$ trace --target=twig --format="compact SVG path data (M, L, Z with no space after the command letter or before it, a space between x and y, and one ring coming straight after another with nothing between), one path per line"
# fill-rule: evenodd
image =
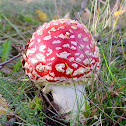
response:
M105 5L107 3L102 0L99 0L100 2L101 3Z
M43 95L46 100L56 112L59 116L59 113L50 101L45 93L41 90L43 94Z
M116 122L111 126L116 126L118 122L120 122L122 119L123 118L120 118L125 116L125 111L121 116L117 121L117 122Z
M122 108L126 109L126 107L105 107L108 109L114 108L118 109Z
M21 56L22 56L22 54L18 54L18 55L4 62L0 64L0 69L5 65L8 63L9 63L14 60Z

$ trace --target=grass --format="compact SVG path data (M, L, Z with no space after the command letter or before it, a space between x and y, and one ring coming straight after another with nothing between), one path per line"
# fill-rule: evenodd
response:
M98 1L94 0L87 3L87 7L89 8L92 15L87 16L77 15L77 12L80 12L82 3L75 0L66 1L66 0L60 2L53 0L49 2L44 0L35 4L30 3L25 7L19 5L19 7L15 4L12 6L15 7L15 11L9 6L9 2L7 0L0 4L0 57L0 61L4 62L13 57L17 55L21 50L22 45L26 44L28 39L39 25L45 23L40 20L38 16L34 11L34 9L40 9L49 16L47 20L48 21L55 17L64 17L66 13L70 12L70 18L78 20L84 22L84 17L89 19L85 24L91 32L94 37L98 42L100 50L101 58L101 67L100 72L98 75L98 79L88 87L86 87L87 94L88 94L87 98L90 103L90 108L88 105L86 111L85 109L83 113L87 119L83 124L88 126L91 125L96 125L113 126L118 125L122 126L126 124L126 53L126 39L125 20L126 14L124 13L115 17L113 17L111 9L112 10L115 4L110 0L106 0L104 5ZM49 109L49 104L43 96L41 91L38 90L33 83L28 80L23 71L21 65L20 57L2 67L0 71L0 92L3 96L8 102L8 109L6 114L0 116L0 120L1 124L5 124L14 123L15 125L30 126L40 126L52 124L53 125L70 125L65 120L61 121L55 113L53 108ZM125 5L124 1L120 1L119 9ZM12 18L14 14L17 18ZM9 8L5 8L5 4ZM12 115L7 117L7 114ZM12 121L9 119L13 119ZM80 125L78 121L78 125Z

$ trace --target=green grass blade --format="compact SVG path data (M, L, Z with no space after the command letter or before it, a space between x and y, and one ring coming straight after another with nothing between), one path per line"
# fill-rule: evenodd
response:
M110 69L105 56L102 46L100 45L103 56L104 59L107 67L111 75L116 82L120 87L122 89L123 89L121 85L119 84L121 83L118 83L117 79L116 79Z
M8 61L6 60L8 59L11 49L11 41L10 40L6 40L5 43L3 43L2 58L2 62Z
M121 41L122 50L124 57L125 61L126 59L126 57L124 49L122 39Z
M13 24L12 24L10 20L8 20L8 19L2 12L1 10L0 12L1 14L10 25L14 28L21 38L25 41L28 41L26 40L25 39L22 35L19 29Z

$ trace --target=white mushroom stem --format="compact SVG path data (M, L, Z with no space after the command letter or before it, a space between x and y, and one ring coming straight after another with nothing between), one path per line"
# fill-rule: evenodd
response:
M47 93L51 91L53 98L54 102L58 105L59 109L59 113L61 114L65 113L69 113L69 112L71 113L69 117L70 117L69 119L67 115L67 120L72 119L76 119L78 117L82 117L81 114L83 114L79 111L85 110L85 103L87 103L86 99L86 95L85 86L84 86L80 84L75 86L73 85L65 86L61 85L63 86L51 85L49 84L48 86L47 84L43 90L44 93Z

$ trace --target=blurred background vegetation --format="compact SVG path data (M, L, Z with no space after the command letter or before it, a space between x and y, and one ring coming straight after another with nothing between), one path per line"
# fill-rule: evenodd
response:
M46 22L48 22L54 19L65 18L70 18L76 20L85 24L88 28L97 42L100 49L101 57L101 70L98 79L95 83L90 86L86 88L90 102L90 107L84 111L84 115L86 116L86 120L82 124L78 123L77 125L84 125L91 126L95 125L112 126L122 125L122 126L126 124L126 22L126 7L125 0L57 0L0 0L0 68L0 125L7 126L28 126L36 126L49 125L56 126L69 125L73 122L68 122L59 118L59 116L54 114L55 112L53 109L43 96L41 91L37 89L33 82L29 81L21 67L21 52L23 47L31 37L36 28Z

